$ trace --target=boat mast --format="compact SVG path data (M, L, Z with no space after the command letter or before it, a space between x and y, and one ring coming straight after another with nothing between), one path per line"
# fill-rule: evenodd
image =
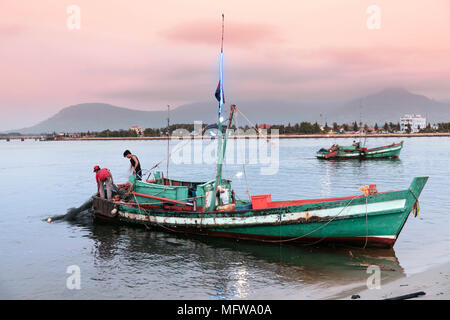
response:
M231 105L229 117L227 127L225 131L225 135L220 134L218 152L218 154L216 176L213 189L214 192L209 210L212 211L215 209L216 202L215 204L216 197L215 197L217 190L222 178L222 167L225 156L227 140L228 140L229 130L230 129L234 113L236 109L236 105ZM221 142L223 138L223 143ZM219 128L222 130L222 127Z
M234 113L236 109L236 104L235 106L234 104L230 106L230 110L228 122L227 127L225 131L225 135L223 139L224 139L222 150L222 162L225 157L226 146L229 134L229 129L230 129ZM220 165L220 176L222 172L222 163Z
M222 141L223 137L222 132L222 119L221 115L222 111L222 106L224 102L223 93L223 50L224 28L224 14L222 14L222 26L221 47L220 56L219 79L219 84L218 88L219 92L218 101L219 99L217 126L218 124L218 132L217 136L218 138L217 161L216 176L213 188L213 193L209 210L212 211L215 209L216 203L216 192L221 180L222 172L222 166L224 155L225 150L222 146L226 146L226 142L222 145ZM232 115L234 111L233 106L230 111L230 117L229 121L228 126L230 125ZM216 96L217 98L217 91Z

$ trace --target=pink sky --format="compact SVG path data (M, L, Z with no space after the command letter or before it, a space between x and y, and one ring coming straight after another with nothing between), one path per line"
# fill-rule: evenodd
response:
M388 0L244 1L212 1L84 0L41 0L37 1L1 0L0 5L0 131L28 126L47 118L66 106L88 102L101 102L144 110L164 109L167 104L174 106L187 103L212 100L218 77L218 52L220 48L220 22L222 11L225 15L225 91L228 103L234 99L331 100L346 100L393 86L400 87L437 99L450 99L450 0ZM75 4L81 8L81 30L67 29L67 6ZM368 6L376 4L381 8L381 29L369 30L366 24Z

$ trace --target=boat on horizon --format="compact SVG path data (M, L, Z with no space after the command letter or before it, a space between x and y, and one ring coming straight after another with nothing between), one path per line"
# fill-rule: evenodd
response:
M362 195L321 199L281 200L273 201L270 194L252 195L250 200L237 200L231 185L231 181L222 177L222 169L228 136L228 131L231 127L234 114L237 109L236 105L231 105L225 135L222 131L222 108L224 104L222 71L223 45L220 56L220 76L215 95L219 102L217 122L217 162L215 179L208 181L169 179L160 172L155 172L152 180L138 180L134 174L130 176L128 182L118 185L119 189L112 201L94 196L92 210L95 218L119 223L139 225L171 232L259 241L269 243L306 243L311 244L336 243L356 245L364 248L369 247L392 248L396 241L409 215L413 210L418 211L418 199L429 177L415 177L409 187L399 191L379 192L373 187ZM286 184L286 188L293 187Z
M341 146L336 144L332 145L329 149L322 148L315 154L318 159L332 160L341 159L358 159L360 160L375 159L398 158L400 153L403 146L403 141L397 143L393 143L389 145L372 148L360 147L360 143L356 143L350 146Z

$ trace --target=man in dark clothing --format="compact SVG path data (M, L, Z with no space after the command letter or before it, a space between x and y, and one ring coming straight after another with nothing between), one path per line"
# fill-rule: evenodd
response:
M135 175L136 173L136 178L137 180L141 180L142 178L142 173L140 161L138 159L136 155L130 154L132 153L128 150L126 150L123 154L123 156L129 159L130 159L130 164L131 162L130 168Z

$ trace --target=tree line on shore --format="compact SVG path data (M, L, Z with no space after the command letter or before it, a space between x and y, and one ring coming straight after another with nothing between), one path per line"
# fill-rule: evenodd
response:
M239 129L244 132L248 132L249 130L253 129L257 132L263 128L267 128L268 133L272 129L277 129L279 133L287 135L292 134L319 134L342 133L362 132L370 134L383 133L393 133L400 132L400 123L387 122L382 126L375 124L372 126L366 124L362 126L355 121L350 124L339 124L335 122L331 124L319 125L318 123L302 122L291 125L290 123L287 125L273 125L269 126L256 124L254 127L246 126L237 128L233 125L231 129L235 130ZM194 124L174 124L164 128L147 128L143 130L142 134L138 134L135 130L105 130L98 132L87 132L77 133L81 137L136 137L140 136L153 137L165 136L170 135L177 135L178 132L194 132ZM427 133L442 132L450 132L450 122L446 123L439 123L435 126L428 125L424 128L419 130L419 132ZM405 133L410 133L412 128L407 128ZM208 126L203 123L203 130Z
M400 123L386 122L383 126L379 126L376 122L373 126L367 124L363 125L359 125L356 121L350 124L339 124L335 122L331 124L319 125L318 122L313 123L304 121L299 123L283 125L284 124L272 125L259 125L257 124L253 127L247 125L243 127L236 128L236 126L230 126L235 131L238 129L245 133L252 129L257 133L260 129L267 129L267 133L272 129L277 129L279 133L283 135L296 134L315 134L346 133L358 132L362 131L369 134L384 133L395 133L400 132ZM195 132L194 124L173 124L166 128L145 128L140 135L136 130L115 130L91 131L75 133L68 133L58 134L54 131L53 136L57 135L67 137L137 137L141 136L150 137L157 137L170 135L177 135L182 132ZM420 133L437 133L450 132L450 122L443 122L433 126L429 124L426 127L419 130ZM412 128L408 127L405 133L410 133ZM0 136L14 135L11 133L6 134L0 134ZM207 128L207 124L203 124L203 130ZM13 133L19 137L20 133Z

